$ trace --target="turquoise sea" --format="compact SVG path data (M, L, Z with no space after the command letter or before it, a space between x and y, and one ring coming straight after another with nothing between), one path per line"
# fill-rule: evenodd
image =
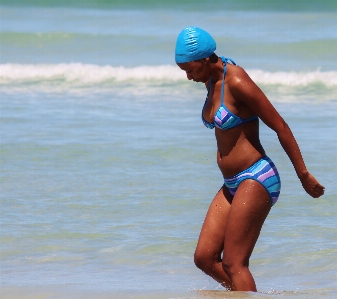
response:
M337 40L337 1L247 1L148 1L2 0L0 6L0 228L0 297L4 299L15 298L136 298L141 299L220 298L331 299L337 297L337 191L335 179L337 172ZM275 133L260 122L262 144L279 169L282 181L281 196L266 221L251 259L251 270L256 280L259 293L227 292L193 265L193 255L202 222L211 200L224 181L216 164L216 146L213 132L203 126L200 115L206 94L204 86L188 81L174 62L175 39L179 32L188 25L196 25L210 32L217 41L217 54L232 58L241 65L263 90L290 126L300 146L308 168L326 188L325 195L318 199L310 198L303 190L290 161L282 150Z

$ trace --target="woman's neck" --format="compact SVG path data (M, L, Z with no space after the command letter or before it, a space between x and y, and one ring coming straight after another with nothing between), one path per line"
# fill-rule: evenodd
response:
M218 61L216 63L212 63L211 66L211 78L213 82L218 82L216 81L222 80L223 77L224 65L221 58L219 57L218 56Z

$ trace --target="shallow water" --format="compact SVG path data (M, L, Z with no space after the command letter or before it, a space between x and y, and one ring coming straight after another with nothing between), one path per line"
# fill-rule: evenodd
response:
M337 196L334 179L337 168L335 119L337 114L336 95L337 88L336 31L331 30L334 14L330 12L265 10L229 11L223 19L224 11L205 17L198 25L214 31L219 50L242 65L265 92L292 129L299 144L308 167L326 188L326 194L320 199L313 199L306 195L274 133L261 122L261 140L268 154L276 164L282 177L282 194L266 221L251 260L251 266L260 294L222 292L220 286L195 268L192 257L202 222L211 199L223 183L215 159L216 148L213 132L204 128L199 117L206 93L202 86L188 82L173 62L174 39L185 23L195 21L205 15L201 9L176 13L171 9L125 8L23 7L3 6L1 10L1 64L0 72L1 150L1 298L276 298L334 298L336 294L336 236ZM219 24L232 26L230 31L217 30ZM244 29L248 23L253 24L248 31Z

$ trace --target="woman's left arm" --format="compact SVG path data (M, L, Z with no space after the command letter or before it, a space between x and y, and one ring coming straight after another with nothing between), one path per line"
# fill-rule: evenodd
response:
M281 145L290 159L301 182L303 187L308 194L315 198L319 197L324 194L324 187L316 180L314 176L309 173L306 167L297 142L294 137L288 125L287 124L261 90L251 79L245 71L241 68L236 68L231 75L228 82L228 85L235 99L244 103L253 110L266 125L276 132Z

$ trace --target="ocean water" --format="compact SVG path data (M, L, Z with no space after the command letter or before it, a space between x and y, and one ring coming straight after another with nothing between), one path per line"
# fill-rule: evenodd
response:
M0 266L1 298L177 298L335 298L337 294L337 193L335 180L337 169L337 133L335 126L337 111L337 34L335 1L236 1L213 1L207 4L200 1L53 1L3 1L0 7L1 26L0 35L0 136L1 254ZM304 192L289 160L279 144L276 134L261 122L261 142L279 169L282 181L281 197L268 216L251 259L251 270L257 283L258 293L227 292L193 265L193 255L200 229L210 201L222 184L222 178L216 164L216 148L214 133L201 125L200 112L206 95L204 86L188 81L174 63L175 39L180 30L189 25L197 25L209 31L217 41L217 54L230 57L243 67L263 90L290 126L300 146L308 168L326 188L325 195L318 199L311 198Z

